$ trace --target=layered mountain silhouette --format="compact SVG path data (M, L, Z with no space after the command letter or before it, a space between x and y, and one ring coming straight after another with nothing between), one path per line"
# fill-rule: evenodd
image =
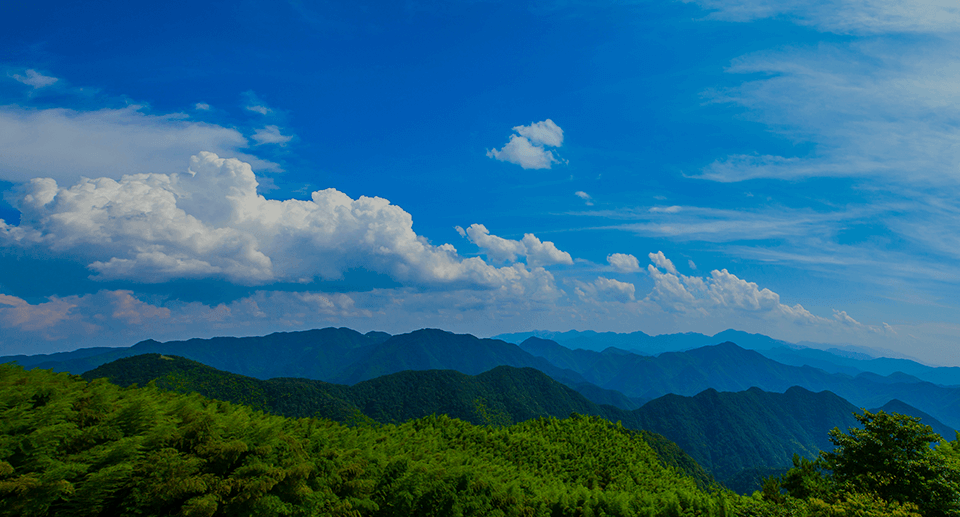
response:
M859 407L879 407L897 398L954 428L960 428L960 389L921 381L901 373L884 376L862 373L855 376L829 372L808 366L790 366L768 359L758 352L744 349L730 342L679 352L667 352L654 357L635 354L618 349L609 349L599 352L584 350L571 350L552 341L531 337L519 345L525 350L548 360L555 366L572 370L602 388L619 391L632 398L648 400L668 394L693 396L708 388L735 392L757 387L765 391L784 392L792 386L799 386L812 391L831 391Z

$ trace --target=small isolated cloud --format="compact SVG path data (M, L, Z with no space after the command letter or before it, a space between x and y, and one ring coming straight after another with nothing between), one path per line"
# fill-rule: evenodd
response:
M547 119L527 126L519 126L512 128L517 134L511 135L510 140L501 150L494 149L488 150L486 155L497 160L516 164L525 169L549 169L555 163L561 163L553 151L545 149L545 147L561 147L563 140L563 130L551 120Z
M246 91L241 94L243 101L244 109L263 115L268 115L274 111L266 105L268 104L262 100L252 91Z
M284 147L289 141L293 139L293 136L286 136L281 134L277 125L269 125L261 129L257 129L255 133L251 138L257 142L257 145L270 144L276 144Z
M688 259L688 267L689 265L690 269L695 270L697 269L696 265L694 262L694 261Z
M671 206L667 207L651 207L648 212L655 213L663 213L672 214L677 213L681 211L682 207L678 206Z
M525 255L527 264L533 266L542 266L558 264L572 265L573 261L569 253L559 250L552 241L540 241L534 234L526 233L521 241L506 239L490 234L489 230L482 224L474 224L465 230L457 226L458 231L467 236L469 240L482 249L488 258L496 262L513 262Z
M200 102L202 103L197 103L195 104L195 108L196 110L205 111L209 111L211 108L209 104Z
M578 191L573 194L586 202L584 203L588 206L592 206L594 205L592 197L590 195L583 191Z
M615 253L607 256L607 262L618 271L626 273L638 272L640 269L638 258L630 254Z
M24 75L16 74L11 75L12 78L35 89L41 88L52 85L58 81L59 78L43 75L32 69L27 69Z
M261 105L252 105L244 107L246 110L258 113L264 115L266 115L272 111L271 109Z

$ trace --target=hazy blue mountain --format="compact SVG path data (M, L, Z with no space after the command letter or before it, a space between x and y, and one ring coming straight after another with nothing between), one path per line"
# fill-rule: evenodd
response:
M956 439L957 430L944 424L930 415L914 407L899 400L895 399L871 411L875 412L881 410L890 413L898 413L915 417L920 418L922 423L931 426L933 430L946 440L952 440Z
M655 355L666 352L687 350L728 341L735 342L743 348L760 350L795 345L760 334L755 334L729 329L712 336L692 332L651 336L642 332L625 333L582 331L553 332L549 331L536 331L520 333L501 334L493 338L519 344L532 337L553 341L567 348L600 351L613 347L644 355Z
M395 336L380 332L359 333L347 328L328 328L301 332L277 333L261 337L196 339L161 343L150 339L128 348L89 349L39 358L31 357L21 361L22 365L80 374L117 359L147 353L175 355L198 361L221 370L262 379L281 377L293 377L349 384L404 370L451 369L474 375L500 365L536 368L581 392L598 403L615 405L627 410L639 407L638 401L629 399L620 393L592 385L576 372L554 366L544 359L525 352L515 345L497 340L479 338L431 329Z
M773 392L783 392L795 385L814 391L832 391L859 407L879 407L894 399L899 399L933 416L951 427L960 428L960 389L940 386L898 374L885 378L869 375L853 376L828 372L808 366L791 366L774 361L755 351L744 349L732 343L724 343L681 352L669 352L653 357L613 350L601 352L565 349L557 344L535 337L521 344L521 348L546 359L557 366L572 369L583 376L586 380L603 388L619 391L632 398L652 399L668 394L691 396L710 388L722 391L738 392L754 387Z
M210 339L194 339L161 343L153 340L146 340L127 348L97 349L81 349L74 352L44 356L46 360L39 361L31 357L29 366L79 374L116 359L147 353L173 354L191 359L224 370L263 379L284 376L327 380L364 356L369 350L389 338L388 334L371 332L365 335L348 328L327 328L307 331L276 333L260 337L218 337ZM17 360L21 365L28 366L25 362Z
M481 339L468 334L458 334L436 329L423 329L409 333L393 336L372 349L362 357L331 377L331 381L350 384L406 370L420 370L445 369L454 370L471 375L475 375L501 365L536 368L559 380L569 380L575 382L586 382L579 374L553 365L544 359L525 352L519 346L495 339Z
M931 367L906 358L891 351L846 345L842 348L830 348L827 344L806 342L794 344L762 335L729 329L712 336L695 333L671 334L651 336L642 332L624 333L581 331L554 332L550 331L537 331L499 335L494 338L513 343L520 344L532 337L552 341L571 350L580 349L599 352L612 347L643 355L657 355L666 352L684 351L725 342L733 342L742 348L757 351L769 358L781 363L794 366L811 366L832 373L843 373L853 376L863 372L869 372L884 376L902 372L922 380L936 384L960 386L960 367ZM890 357L880 357L884 354L895 354Z
M855 375L861 372L870 372L882 376L886 376L899 372L909 375L921 380L947 386L960 386L960 367L931 367L908 359L886 358L873 358L860 354L845 353L839 349L820 350L805 348L777 348L763 351L764 355L781 363L800 366L807 365L819 368L832 373L843 373Z

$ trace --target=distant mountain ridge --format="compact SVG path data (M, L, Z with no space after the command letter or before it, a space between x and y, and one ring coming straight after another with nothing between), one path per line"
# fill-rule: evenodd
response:
M757 351L770 359L793 366L811 366L832 373L844 373L854 376L862 372L869 372L884 376L900 371L924 381L947 386L960 386L960 367L931 367L904 357L883 357L882 354L896 354L887 350L851 346L828 348L826 344L805 342L795 344L761 335L729 329L711 336L692 332L651 336L642 332L622 333L585 331L568 331L564 332L542 331L502 334L493 337L512 343L520 344L531 337L553 341L567 348L600 352L610 347L617 348L641 355L655 356L667 352L681 352L729 341L743 348Z
M147 353L175 355L194 360L218 369L261 379L280 377L293 377L345 384L352 384L387 374L407 370L450 369L470 374L477 374L500 365L535 368L572 387L599 403L611 403L627 409L635 409L639 404L619 393L593 385L576 372L554 366L544 359L525 352L516 345L497 340L477 338L468 334L459 335L436 329L426 329L394 336L380 332L360 333L348 328L327 328L300 332L276 333L260 337L195 339L162 343L148 339L129 348L86 349L50 356L18 356L14 358L24 367L50 369L80 374L117 359ZM11 358L0 358L1 363Z
M808 366L790 366L767 358L758 352L744 349L730 342L707 346L683 352L668 352L652 357L608 349L602 352L571 350L552 341L532 337L520 344L522 349L546 359L556 366L570 369L580 374L588 381L602 388L623 392L628 397L650 400L668 394L692 396L710 388L720 391L740 392L755 387L772 392L783 392L793 386L800 386L812 391L831 391L859 407L880 407L895 398L929 414L953 428L960 428L960 389L905 378L901 375L880 379L869 375L853 376L828 372Z
M653 357L609 347L603 351L571 350L552 341L530 338L519 346L499 340L479 338L430 329L394 336L381 333L362 334L347 328L329 328L310 331L273 334L261 337L197 339L164 343L145 341L127 349L83 350L55 356L62 361L52 362L32 357L22 360L20 364L80 373L117 358L148 352L178 355L224 370L260 378L299 377L348 384L407 369L451 369L475 374L498 365L535 368L575 389L597 403L612 403L623 409L635 409L643 403L669 393L692 396L708 388L735 392L754 387L773 392L783 392L792 386L800 386L815 392L829 390L860 407L879 407L897 398L955 428L960 427L960 389L940 386L903 375L880 377L831 373L815 367L785 365L729 342L681 352L665 352ZM755 340L770 341L769 337L738 333Z

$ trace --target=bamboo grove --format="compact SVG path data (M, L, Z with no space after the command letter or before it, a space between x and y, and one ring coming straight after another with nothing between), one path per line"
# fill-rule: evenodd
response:
M640 434L598 417L538 418L507 426L480 426L443 416L432 416L387 426L359 418L351 426L319 418L286 418L196 395L164 391L154 386L121 388L102 379L89 382L75 376L0 364L0 516L170 515L193 516L235 515L272 516L632 516L820 515L827 516L920 515L921 508L910 501L882 500L876 490L862 490L855 484L829 483L811 463L803 463L783 478L786 487L819 481L818 489L804 494L773 482L752 496L740 496L719 487L701 489L695 480L662 463ZM958 469L957 442L946 442L934 452L950 483ZM937 511L957 516L955 491Z

